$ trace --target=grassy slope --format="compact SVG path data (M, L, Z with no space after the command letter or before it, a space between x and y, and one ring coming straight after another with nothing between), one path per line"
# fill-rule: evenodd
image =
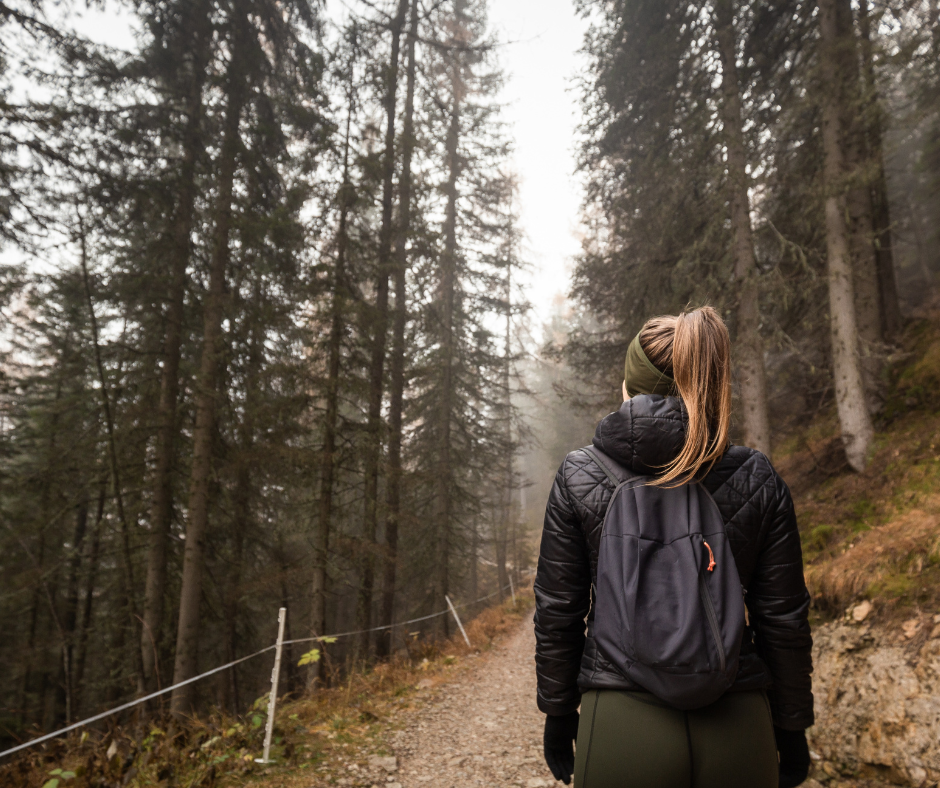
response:
M807 581L819 619L839 617L851 606L868 598L874 605L871 618L891 627L924 611L937 611L940 600L940 314L909 326L903 340L903 350L886 375L887 402L877 424L878 431L870 464L864 474L852 474L845 462L834 413L819 416L806 430L790 438L777 452L776 465L791 487L796 504L803 542Z

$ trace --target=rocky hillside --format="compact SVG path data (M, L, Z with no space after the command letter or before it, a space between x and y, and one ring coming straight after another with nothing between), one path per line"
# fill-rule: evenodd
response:
M815 781L833 786L894 785L933 786L940 782L940 315L911 325L885 379L886 402L880 417L876 448L867 472L853 475L844 463L833 415L822 414L777 452L779 469L792 488L798 511L806 562L806 578L813 598L817 726L811 731Z

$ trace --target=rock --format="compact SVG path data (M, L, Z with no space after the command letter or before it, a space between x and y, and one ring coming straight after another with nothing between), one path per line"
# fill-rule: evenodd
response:
M940 639L927 639L913 655L909 643L922 625L921 619L910 619L902 628L907 639L898 644L895 631L874 625L866 632L853 625L838 622L817 627L814 631L814 682L816 725L809 732L813 752L821 756L823 762L813 761L829 774L832 762L854 770L867 765L904 776L911 786L940 779L940 694L936 690L940 667ZM840 777L834 773L827 781L828 788ZM817 780L825 779L816 771Z
M859 604L852 608L852 617L854 621L860 623L864 621L872 611L873 607L872 603L868 600L864 600Z
M921 623L919 619L912 619L905 621L902 625L902 630L904 633L905 638L909 640L913 638L921 628Z
M546 788L544 787L552 784L546 781L541 778L530 778L526 783L526 788Z
M392 756L387 757L379 756L371 756L368 762L370 768L374 770L384 769L386 772L391 773L396 771L398 766L396 757Z
M802 784L802 788L823 788L822 784L813 778L809 778Z

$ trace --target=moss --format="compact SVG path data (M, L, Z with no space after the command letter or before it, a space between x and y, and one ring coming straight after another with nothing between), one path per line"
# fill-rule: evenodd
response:
M802 535L803 546L807 550L820 551L826 548L835 532L835 528L831 525L818 525Z
M908 595L915 587L914 578L907 574L893 574L882 578L869 585L865 592L866 598L873 599L883 598L892 599L897 599Z

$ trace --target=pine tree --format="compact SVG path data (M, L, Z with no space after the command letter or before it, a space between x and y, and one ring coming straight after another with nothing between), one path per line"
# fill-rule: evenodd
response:
M873 435L873 429L868 410L859 359L859 346L849 230L844 219L848 210L844 191L845 167L843 124L844 116L842 86L846 78L843 59L840 51L841 35L837 0L820 0L821 74L825 83L834 87L833 91L822 101L824 161L826 197L825 210L833 368L836 400L848 463L857 471L864 470Z
M738 75L738 40L735 30L735 4L730 0L715 0L716 34L722 66L723 122L727 148L729 201L734 232L734 278L738 283L736 326L737 330L736 351L744 421L744 443L771 456L771 441L763 344L760 333L761 323L757 270L752 233L747 154L744 136L740 81Z

